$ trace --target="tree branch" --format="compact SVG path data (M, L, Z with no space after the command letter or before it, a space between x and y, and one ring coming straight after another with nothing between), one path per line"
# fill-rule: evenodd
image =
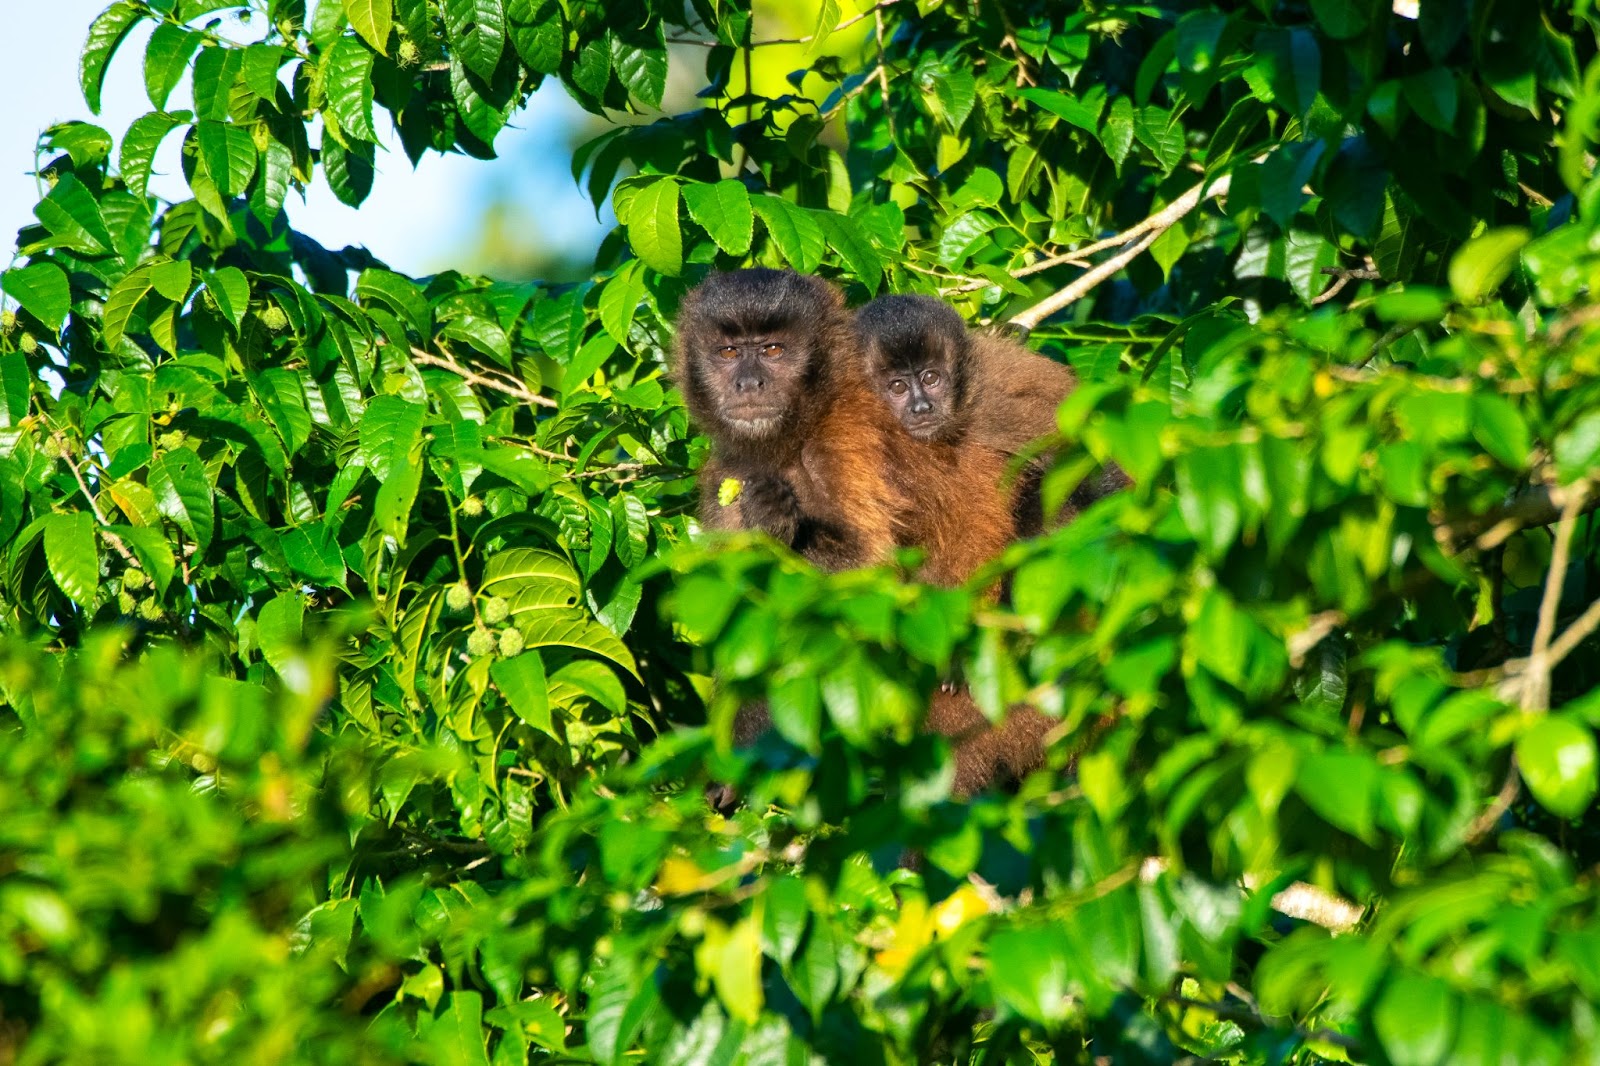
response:
M450 358L433 355L421 349L413 347L410 352L414 362L445 369L461 377L464 381L511 396L527 404L554 408L559 406L557 402L534 392L521 382L511 379L490 378L483 373L463 365ZM505 374L500 378L509 378Z
M1549 482L1532 485L1505 504L1483 515L1439 524L1435 535L1441 546L1457 551L1469 542L1477 551L1488 551L1501 545L1513 535L1523 529L1552 525L1561 517L1564 505L1570 495L1580 491L1585 498L1581 511L1588 511L1600 506L1600 495L1590 496L1586 483L1564 487Z
M1062 289L1030 308L1012 317L1011 322L1025 332L1036 328L1040 322L1086 295L1103 282L1116 274L1154 243L1160 236L1197 207L1202 200L1225 195L1231 184L1231 175L1225 175L1209 183L1201 182L1184 193L1164 208L1122 234L1108 240L1126 240L1134 234L1139 238L1116 255L1089 270ZM1098 248L1092 245L1070 254L1079 258ZM1034 268L1046 269L1039 264L1033 264Z
M1519 697L1522 706L1530 711L1543 712L1549 708L1550 678L1554 663L1551 659L1551 648L1562 591L1570 561L1570 548L1577 521L1587 496L1587 484L1580 481L1566 497L1556 530L1554 548L1542 598L1531 651L1525 668L1502 682L1501 691L1503 698Z
M93 516L101 527L102 536L128 565L136 569L142 569L141 565L120 537L106 529L110 524L108 517L102 511L95 496L83 475L80 466L70 458L69 444L63 434L55 432L52 436L61 452L62 461L68 466L87 501Z

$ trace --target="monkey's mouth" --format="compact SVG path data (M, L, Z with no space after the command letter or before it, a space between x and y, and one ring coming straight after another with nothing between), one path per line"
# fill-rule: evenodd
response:
M940 418L931 415L923 418L914 417L905 423L906 430L912 437L920 441L930 441L937 436L940 426Z
M726 410L723 415L723 420L735 432L748 436L764 436L778 429L782 422L782 409L771 407L748 407Z

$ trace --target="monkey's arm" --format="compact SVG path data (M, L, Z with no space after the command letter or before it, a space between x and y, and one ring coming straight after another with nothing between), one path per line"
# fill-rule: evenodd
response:
M703 466L699 478L701 499L700 516L704 528L729 531L744 529L764 531L786 545L794 546L802 517L800 506L793 489L783 478L771 474L740 479L736 496L726 504L722 503L723 485L731 473L719 463L712 461Z

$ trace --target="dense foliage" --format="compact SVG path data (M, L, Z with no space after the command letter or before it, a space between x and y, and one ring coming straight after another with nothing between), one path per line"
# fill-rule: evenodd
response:
M1600 185L1591 172L1600 126L1599 15L1561 0L1059 3L1048 0L822 0L805 40L783 44L742 0L115 0L90 28L81 70L89 110L132 27L155 23L142 63L152 110L122 132L74 121L46 131L37 224L18 234L0 371L0 1061L853 1062L1573 1062L1600 1056L1600 844L1593 819L1600 720L1600 533L1588 510L1600 490ZM691 538L693 473L705 453L665 372L676 305L706 270L755 263L826 274L858 300L887 289L944 293L975 322L1013 319L1085 382L1062 409L1052 497L1113 458L1137 485L1004 558L1014 595L1005 609L883 569L824 576L760 540ZM549 77L615 127L576 153L573 171L621 220L588 282L516 285L450 272L415 280L291 229L288 192L321 180L352 205L368 195L383 111L408 151L487 154L528 93ZM952 803L945 744L915 729L927 692L956 672L993 715L1024 699L1059 717L1050 766L1011 791ZM189 198L167 203L147 189L157 146L178 135ZM751 750L730 749L732 708L767 698L777 729ZM659 115L669 66L704 71L695 110ZM724 820L703 799L712 780L736 784L745 804ZM796 70L781 96L750 91L770 64ZM194 111L165 110L188 78Z

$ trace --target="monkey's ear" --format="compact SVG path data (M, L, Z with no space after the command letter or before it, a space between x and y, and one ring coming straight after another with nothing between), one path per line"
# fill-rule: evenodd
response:
M991 325L989 330L994 336L1001 337L1025 344L1032 331L1027 327L1009 320Z

